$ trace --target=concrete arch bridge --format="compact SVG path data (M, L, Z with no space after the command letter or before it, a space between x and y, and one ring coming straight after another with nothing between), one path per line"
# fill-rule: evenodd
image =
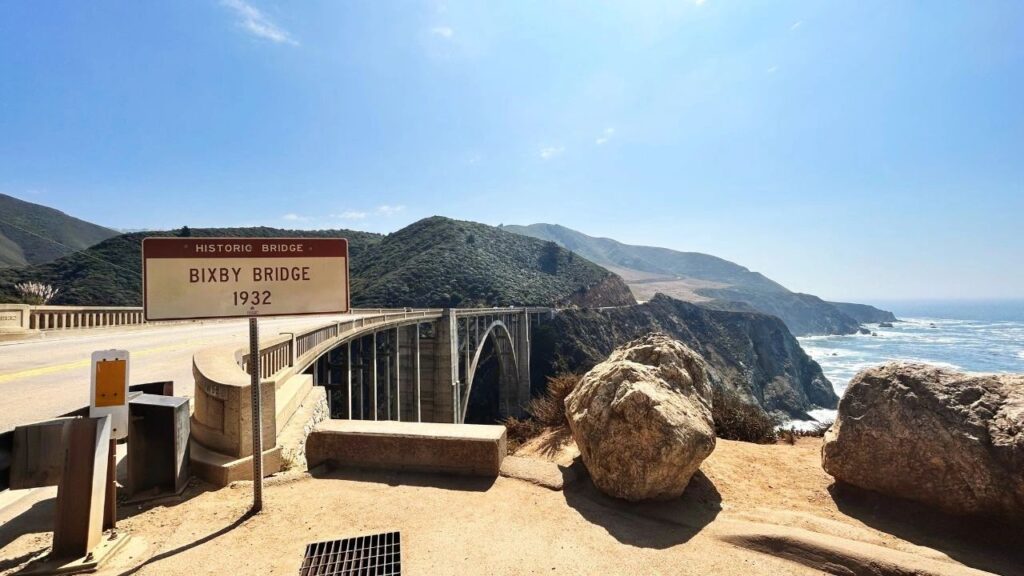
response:
M333 418L452 423L521 415L530 395L530 333L553 314L552 308L522 308L354 310L355 317L306 330L260 339L263 446L272 447L263 454L271 471L280 455L277 437L313 386L320 385L327 389ZM248 349L241 342L202 350L194 356L195 406L192 420L193 462L198 474L220 485L246 477L252 452L252 431Z

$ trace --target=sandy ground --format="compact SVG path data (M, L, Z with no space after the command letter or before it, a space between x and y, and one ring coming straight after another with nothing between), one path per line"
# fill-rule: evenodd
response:
M908 566L923 574L1021 573L1022 560L985 530L858 494L851 497L835 494L819 465L820 439L800 439L796 445L762 446L721 440L681 500L633 505L602 496L584 476L559 492L511 478L481 479L360 471L313 472L293 471L266 483L264 513L250 517L245 514L251 500L251 485L243 482L215 492L196 482L181 501L143 508L122 506L119 526L132 534L128 544L100 574L296 574L307 542L396 530L402 531L403 574L809 574L840 570L841 565L862 567L846 573L897 573ZM15 574L32 555L47 550L53 506L52 495L0 511L0 574ZM565 435L553 435L523 447L518 455L570 464L575 450Z

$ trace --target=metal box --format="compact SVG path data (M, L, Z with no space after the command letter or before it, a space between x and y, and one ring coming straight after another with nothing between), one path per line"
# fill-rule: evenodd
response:
M128 496L134 499L180 493L186 488L189 476L189 450L190 422L189 399L181 397L144 394L132 398L129 403L128 468Z

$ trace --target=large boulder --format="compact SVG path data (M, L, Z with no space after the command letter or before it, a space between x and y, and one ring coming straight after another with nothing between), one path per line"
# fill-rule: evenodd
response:
M596 486L608 495L633 501L649 499L668 499L680 496L694 473L716 445L712 413L712 379L717 378L701 357L681 343L662 334L651 334L617 348L609 358L589 371L565 401L571 432L580 450L583 461Z
M966 374L922 364L892 363L863 371L852 380L840 402L836 422L826 434L821 456L825 471L842 482L881 493L922 502L953 514L1024 518L1024 375L992 375Z

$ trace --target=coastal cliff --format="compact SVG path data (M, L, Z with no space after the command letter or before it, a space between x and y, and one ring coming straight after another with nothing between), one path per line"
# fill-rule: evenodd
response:
M838 302L828 302L833 306L848 316L861 323L869 323L894 322L898 320L896 316L892 312L880 309L870 305L862 304Z
M534 338L532 356L535 383L543 381L542 375L560 371L585 371L602 361L618 346L654 331L659 331L679 340L702 355L722 376L722 385L779 418L805 418L807 411L816 407L836 408L838 398L816 362L809 358L779 318L759 313L709 309L658 294L647 303L619 308L566 310L558 312L550 322L542 324Z

